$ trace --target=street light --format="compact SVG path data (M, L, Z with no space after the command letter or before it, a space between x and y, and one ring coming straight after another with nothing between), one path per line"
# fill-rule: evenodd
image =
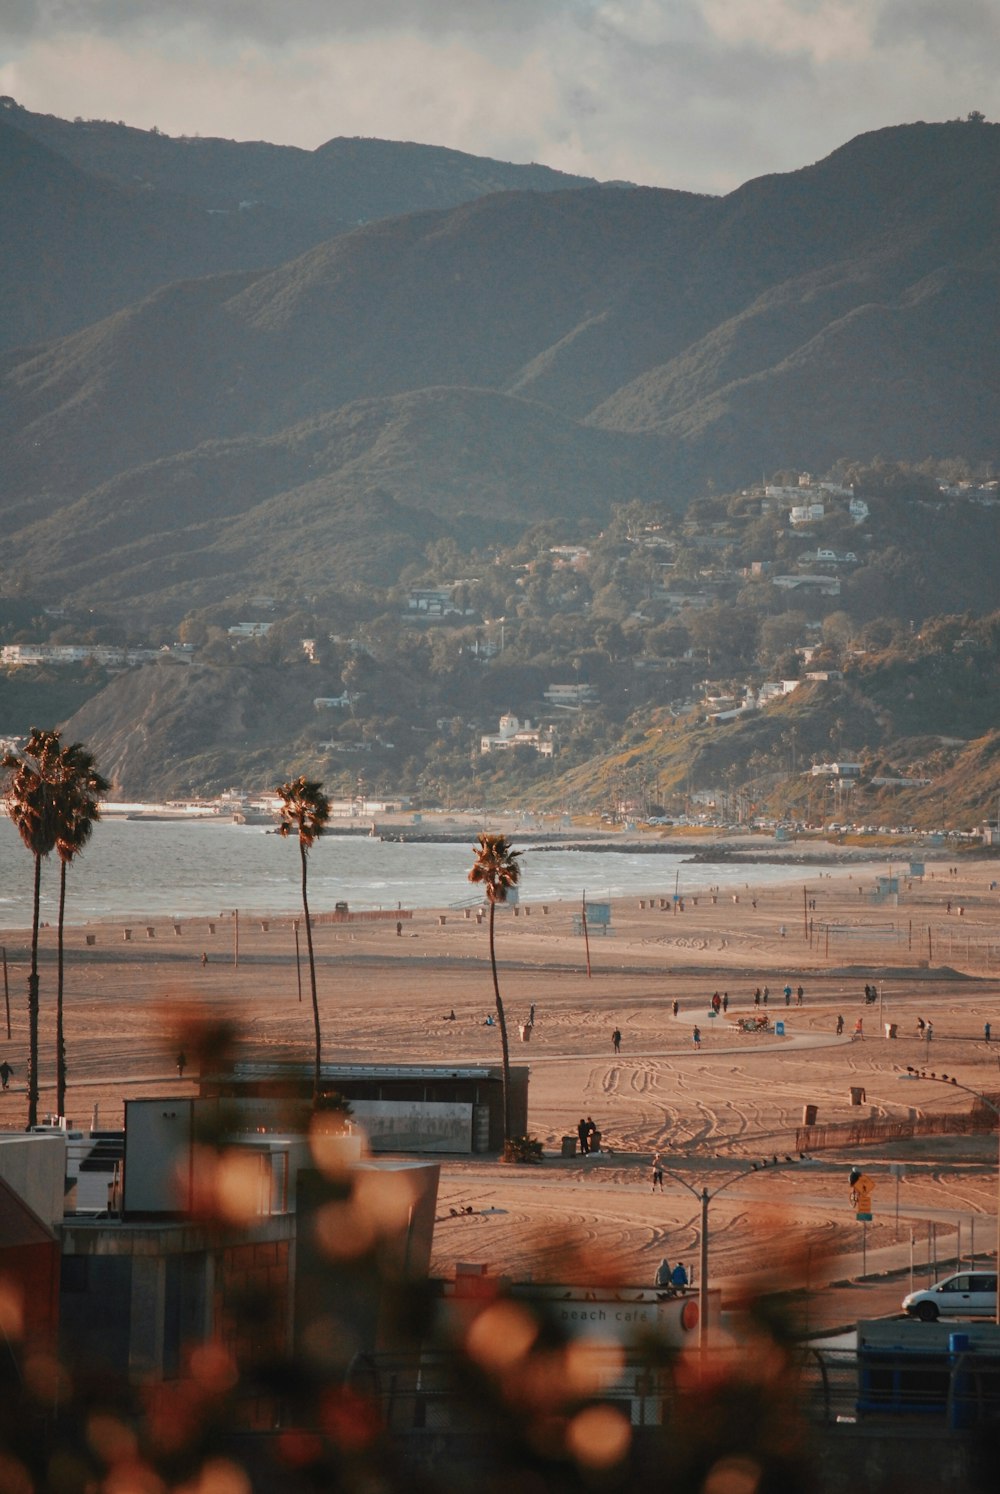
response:
M955 1077L919 1069L908 1065L905 1071L915 1077L956 1087L971 1095L992 1111L997 1118L998 1150L998 1165L997 1170L998 1188L997 1211L996 1266L998 1281L997 1302L995 1318L996 1325L1000 1327L1000 1107L979 1092L957 1080Z
M771 1163L751 1163L746 1169L734 1174L710 1192L704 1184L699 1188L668 1168L663 1169L665 1174L684 1187L700 1201L699 1284L699 1352L704 1353L707 1347L708 1335L708 1207L712 1200L720 1193L733 1184L764 1170L772 1171L781 1166L776 1160Z

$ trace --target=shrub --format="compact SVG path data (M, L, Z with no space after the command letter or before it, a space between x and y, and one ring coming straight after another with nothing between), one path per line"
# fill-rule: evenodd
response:
M543 1152L542 1145L535 1137L528 1135L512 1138L504 1145L503 1160L509 1162L539 1164L543 1159Z

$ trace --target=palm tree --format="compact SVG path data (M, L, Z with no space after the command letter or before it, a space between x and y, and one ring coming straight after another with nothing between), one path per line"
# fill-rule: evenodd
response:
M478 837L478 847L474 864L468 875L471 882L483 884L489 906L489 943L491 967L498 1023L501 1039L503 1079L503 1129L505 1154L511 1140L511 1112L509 1046L504 1009L499 986L495 950L495 909L497 904L506 902L509 891L517 886L520 877L519 852L512 850L507 837L501 834L481 833Z
M294 833L298 840L301 864L301 892L307 947L314 1023L315 1049L313 1095L313 1108L318 1107L321 1084L321 1030L310 914L308 902L307 879L308 854L316 839L323 833L330 815L330 804L319 783L301 776L277 787L276 792L281 801L278 832L285 837Z
M64 924L67 869L89 840L95 823L100 819L100 798L109 791L110 784L96 769L93 756L81 743L75 743L62 749L58 755L55 794L57 822L56 847L60 861L60 879L57 933L57 994L56 1027L57 1114L64 1115L66 1098L66 1063L64 1029Z
M38 970L41 870L42 860L56 847L57 817L53 788L60 745L58 733L32 728L25 749L5 752L0 765L7 775L3 791L3 802L26 847L34 857L34 875L30 970L28 980L29 1046L27 1082L28 1106L27 1127L37 1125L39 1091L38 1062L39 979Z

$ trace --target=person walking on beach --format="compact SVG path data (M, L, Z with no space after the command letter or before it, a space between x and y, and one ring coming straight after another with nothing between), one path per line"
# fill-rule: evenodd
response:
M759 1008L761 1001L761 992L759 987L755 989L754 996L754 1006Z
M616 1026L612 1034L613 1051L617 1054L620 1053L621 1038L622 1036L618 1027Z
M589 1133L586 1119L580 1118L577 1128L581 1153L583 1155L587 1155L589 1151Z
M864 1040L863 1023L863 1017L858 1017L855 1023L854 1030L854 1038Z
M678 1015L679 1011L679 1003L677 999L674 999L672 1003L672 1014L675 1019Z
M842 1014L838 1014L836 1025L836 1035L842 1035L844 1028L844 1019Z
M657 1151L652 1160L652 1186L651 1191L655 1192L659 1187L659 1191L663 1192L663 1170L660 1155Z
M987 1020L984 1024L984 1041L989 1044L991 1040L991 1023ZM0 1077L2 1077L3 1070L0 1066ZM4 1083L4 1088L6 1088L6 1080Z
M796 1002L797 1006L802 1006L804 995L804 987L799 983L796 993Z
M178 1077L183 1077L183 1073L187 1062L185 1053L182 1050L178 1052L176 1060Z
M693 1029L692 1036L694 1045L696 1048L700 1048L701 1036L700 1029L696 1024Z
M925 1036L927 1043L930 1043L933 1037L933 1021L928 1020L926 1024Z
M790 985L786 984L783 991L785 1003L786 1007L790 1006L791 1001L792 989Z
M7 1090L9 1086L9 1082L14 1071L11 1065L4 1059L0 1066L0 1084L3 1090Z
M766 984L763 989L762 998L762 1002L765 1007L768 1005L769 997L769 988Z

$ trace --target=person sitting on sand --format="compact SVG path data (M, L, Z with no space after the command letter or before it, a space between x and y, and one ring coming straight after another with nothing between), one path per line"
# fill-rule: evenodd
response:
M689 1280L687 1270L682 1263L678 1261L671 1274L671 1284L675 1290L680 1291L687 1287Z
M655 1288L669 1288L671 1285L671 1276L672 1274L668 1259L664 1257L660 1262L655 1275L654 1284Z

